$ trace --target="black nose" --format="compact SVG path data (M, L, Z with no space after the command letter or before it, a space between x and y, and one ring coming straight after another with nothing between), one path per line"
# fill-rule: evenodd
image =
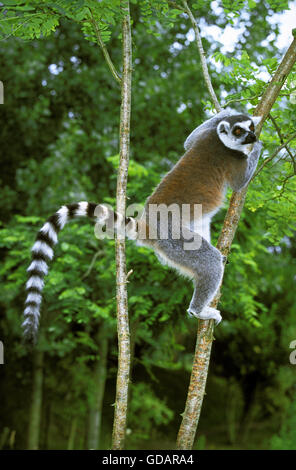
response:
M248 132L248 134L245 139L243 143L246 144L252 143L256 141L256 135L252 132Z

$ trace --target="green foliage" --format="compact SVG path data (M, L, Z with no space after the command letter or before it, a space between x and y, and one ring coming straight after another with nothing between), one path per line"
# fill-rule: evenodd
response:
M258 5L257 0L223 0L222 3L225 12L231 23L233 22L233 18L237 18L241 15L241 11L246 7L251 10L255 9ZM266 2L267 6L276 12L285 10L289 8L288 0L270 0Z
M82 0L69 1L65 0L58 0L54 2L49 2L45 1L41 2L33 0L25 2L22 0L6 0L2 9L2 13L4 18L0 19L0 34L5 38L15 36L24 39L44 38L55 32L60 23L63 18L79 24L86 39L95 43L98 41L97 32L99 31L102 41L105 43L109 42L112 32L112 28L117 24L121 17L120 0ZM178 9L170 8L166 0L141 0L133 3L138 3L140 7L143 21L148 32L159 38L160 34L154 29L158 29L157 23L160 19L165 28L173 27L175 19L183 12Z
M132 388L132 397L130 403L130 409L131 417L129 420L127 434L128 432L128 442L135 445L138 441L147 440L156 437L155 429L159 426L168 425L173 417L173 412L166 404L164 399L157 397L149 385L145 383L141 383L134 384ZM139 415L143 416L143 419L139 419Z
M25 448L32 381L30 360L21 343L21 320L26 272L35 235L44 220L62 204L82 200L115 203L116 170L118 165L118 121L120 94L96 44L97 38L93 18L115 64L121 61L119 1L63 1L52 2L6 1L1 9L0 27L3 53L0 58L1 78L5 86L5 105L1 107L3 122L0 130L2 143L1 206L4 221L0 231L1 266L0 273L2 281L0 329L9 363L3 370L1 422L16 429L16 448ZM295 183L293 158L284 150L265 166L250 186L243 214L226 270L221 303L223 321L217 329L204 412L201 418L198 448L221 447L262 448L274 433L273 447L294 446L290 407L293 403L294 372L288 362L290 342L295 338L295 246ZM95 239L93 224L83 219L71 222L61 233L44 292L39 347L46 354L41 448L66 448L72 418L79 422L76 446L83 449L89 405L96 399L93 371L100 354L96 331L104 324L108 326L107 382L103 410L103 430L107 448L110 444L117 359L114 241ZM133 25L133 103L128 203L143 203L153 188L182 154L185 137L204 119L208 96L201 73L195 45L188 35L190 24L185 14L163 1L135 1L131 2ZM183 409L196 335L196 320L188 319L185 312L192 292L191 282L177 277L172 270L159 264L151 251L127 241L127 269L133 271L129 278L129 310L134 351L128 438L131 447L162 445L167 438L172 446ZM273 74L282 53L276 49L275 39L264 41L273 31L277 37L277 26L267 23L271 13L285 8L286 2L224 2L224 11L217 13L210 8L212 1L193 1L196 18L222 29L232 22L246 28L247 42L242 34L232 53L221 53L221 44L211 37L202 37L205 48L219 63L221 70L209 59L210 71L217 94L238 109L256 105L266 86L259 73ZM296 129L295 107L289 98L295 87L295 69L271 112L286 140ZM260 165L281 143L273 123L267 120L262 135L264 149ZM217 240L224 213L219 213L213 223L213 239ZM246 443L241 441L251 421L251 431ZM295 141L291 141L290 150L295 155ZM15 402L25 404L16 408Z
M244 6L245 2L245 0L237 0L231 1L233 0L223 0L222 3L225 12L228 16L230 20L231 21L233 17L238 17L240 14L241 10ZM250 6L249 1L248 4L249 8L253 8L253 5Z
M278 435L274 435L271 440L271 450L295 450L296 446L296 404L295 399L286 413L285 419L280 432Z
M182 12L182 10L174 8L170 8L166 0L141 0L138 2L140 6L142 19L147 29L147 33L149 33L156 37L161 37L161 29L159 26L159 21L164 28L172 28L176 19Z

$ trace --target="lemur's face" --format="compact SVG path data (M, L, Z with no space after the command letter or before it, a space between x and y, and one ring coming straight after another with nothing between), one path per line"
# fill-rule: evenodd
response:
M257 117L250 118L249 116L243 115L239 115L235 116L232 116L220 122L217 127L217 132L220 139L226 147L235 150L246 152L246 145L254 143L257 139L255 133L255 127L259 122L261 118Z

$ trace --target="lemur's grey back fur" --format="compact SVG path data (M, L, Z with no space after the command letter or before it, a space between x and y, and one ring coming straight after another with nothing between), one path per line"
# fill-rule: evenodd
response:
M194 144L197 140L199 136L199 133L204 131L204 130L212 128L212 129L216 129L219 122L223 120L223 119L233 115L238 114L237 112L229 108L223 110L202 124L192 131L190 135L187 138L184 143L184 147L187 152Z

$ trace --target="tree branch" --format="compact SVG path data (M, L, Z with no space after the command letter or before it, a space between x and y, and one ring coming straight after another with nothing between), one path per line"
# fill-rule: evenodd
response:
M100 31L98 27L97 23L93 15L93 13L90 7L87 8L89 9L91 16L90 21L94 28L95 33L96 35L97 41L102 50L103 54L111 72L116 81L121 85L122 80L115 67L112 61L108 51L101 37Z
M193 444L201 410L205 388L213 338L214 320L199 320L194 361L190 381L185 409L177 440L177 449L192 449ZM254 115L263 116L258 128L258 135L260 134L264 121L269 113L287 77L296 61L296 40L294 39L279 66L255 110ZM228 255L238 224L244 203L247 191L247 187L241 191L233 193L230 203L218 241L217 248L226 256ZM220 299L221 293L220 288L212 302L211 307L216 308Z
M279 66L261 99L255 110L254 115L263 117L259 125L258 134L259 135L261 131L263 124L279 94L282 87L295 62L296 50L296 39L294 38L282 61ZM295 34L294 31L293 29L293 35Z
M186 12L190 19L195 33L195 38L201 61L203 76L210 95L212 101L217 112L220 112L222 109L218 101L217 97L213 88L207 65L205 52L203 47L201 38L198 26L196 21L188 5L186 0L182 1L184 7L184 11Z
M102 250L98 250L94 255L90 264L86 272L85 273L81 278L81 280L85 279L91 272L98 257L101 255L105 254L106 253Z
M116 237L116 280L118 345L119 349L115 409L112 440L112 449L117 450L121 450L124 446L127 417L128 394L130 367L130 338L128 312L127 291L126 283L127 283L125 248L125 236L119 231ZM122 15L123 66L123 75L121 89L120 137L120 158L117 181L117 192L116 196L117 206L117 213L123 215L123 221L125 220L126 204L126 192L129 158L130 128L131 100L132 60L132 49L129 0L121 0L120 4Z
M192 24L195 34L196 43L197 47L200 57L202 69L203 76L210 95L212 101L217 112L219 112L222 110L221 106L218 101L217 97L213 88L208 68L206 59L206 55L203 47L201 38L198 26L196 21L190 9L186 0L182 0L183 7L175 2L170 0L167 2L173 7L182 11L187 14Z
M282 186L282 187L279 194L270 199L271 200L273 200L278 199L282 197L285 191L285 188L288 181L292 178L296 176L295 173L294 173L285 177L283 181L280 182Z
M295 133L291 135L289 139L277 148L271 156L264 160L264 161L257 171L255 173L252 178L252 180L259 174L266 165L268 163L275 158L278 154L283 148L287 148L288 143L296 138L296 131ZM294 161L294 157L292 156L293 161Z
M168 4L172 6L173 8L178 9L186 13L186 10L180 5L173 1L169 0L168 0Z
M276 120L269 112L269 117L273 124L278 134L281 144L285 143L284 142L284 139L282 135L281 131L278 125L277 124ZM296 164L295 157L292 153L287 144L286 147L285 147L293 163L294 171L296 174Z
M260 98L261 95L255 95L255 96L244 98L239 99L235 99L235 98L228 101L222 106L222 108L226 108L230 104L236 102L238 102L249 101L249 102L255 99Z

